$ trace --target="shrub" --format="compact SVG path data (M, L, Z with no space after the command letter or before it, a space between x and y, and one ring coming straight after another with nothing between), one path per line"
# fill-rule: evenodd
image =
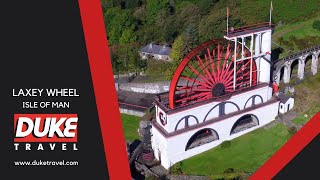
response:
M231 141L225 141L221 143L221 148L224 149L229 148L231 145Z
M313 28L320 31L320 20L315 20L313 23Z
M179 162L177 163L172 166L171 166L169 170L171 174L183 174L182 167L181 169L182 163L183 162Z
M234 169L233 168L229 168L225 170L224 173L234 173Z
M292 126L291 128L288 128L288 131L290 135L294 135L297 131L296 127Z
M244 179L243 177L243 173L222 173L220 174L216 174L211 176L211 179L218 180L240 180Z

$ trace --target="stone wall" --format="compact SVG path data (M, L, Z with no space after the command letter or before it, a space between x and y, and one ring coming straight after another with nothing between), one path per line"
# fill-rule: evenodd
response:
M168 92L169 90L170 85L170 81L161 81L163 82L149 83L123 83L119 84L119 90L130 91L141 93L157 94L159 93Z
M125 114L132 115L136 116L141 117L145 115L145 112L143 112L135 110L124 108L119 108L120 112L121 113Z
M147 75L143 72L132 72L128 73L122 74L113 75L114 77L114 79L120 78L129 77L136 75L140 74L138 75L143 76Z

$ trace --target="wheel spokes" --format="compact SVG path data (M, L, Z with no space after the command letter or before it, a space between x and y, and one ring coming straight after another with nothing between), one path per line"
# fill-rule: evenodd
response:
M232 54L234 48L230 44L224 45L217 44L211 51L209 47L203 46L197 50L197 53L193 52L191 55L187 55L188 61L184 66L183 70L179 76L178 81L183 80L184 85L180 87L175 87L175 95L174 102L175 106L183 106L192 103L206 100L214 97L218 97L252 85L256 84L256 69L255 62L250 59L239 61L235 63L235 59L240 57L240 46L237 46L237 54ZM245 58L249 56L249 52L245 49L244 54ZM235 83L234 85L234 72L236 76Z

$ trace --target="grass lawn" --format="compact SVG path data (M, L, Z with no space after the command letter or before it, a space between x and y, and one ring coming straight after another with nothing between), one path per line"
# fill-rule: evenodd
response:
M304 117L304 114L302 114L296 118L292 121L294 124L299 125L307 122L318 112L320 112L320 103L318 104L317 104L313 106L307 111L304 113L308 116L306 117Z
M295 119L292 121L297 125L299 125L305 123L311 119L316 113L320 111L320 73L318 73L314 76L307 76L303 81L303 82L295 86L295 104L293 110L297 112L300 115ZM306 113L307 117L303 117Z
M121 114L122 121L122 125L124 130L125 139L127 140L134 141L135 139L139 139L139 136L137 131L139 127L139 125L140 117L134 116L133 115Z
M215 148L203 153L186 160L182 161L182 170L185 174L204 175L210 176L216 173L220 173L224 172L227 168L233 168L236 170L251 172L255 171L267 160L288 140L290 136L287 130L287 127L282 124L279 124L267 130L263 128L258 129L248 134L239 137L231 141L231 145L228 149L223 149L219 146Z
M304 123L308 121L310 118L306 117L308 118L304 117L304 115L301 115L299 116L292 121L294 124L299 125Z
M273 35L274 40L282 36L283 36L284 40L289 40L287 39L291 36L294 36L298 38L298 39L303 38L308 35L309 36L319 36L320 32L312 27L314 21L316 20L320 20L320 15L316 15L316 16L307 20L281 26L275 29L275 33Z

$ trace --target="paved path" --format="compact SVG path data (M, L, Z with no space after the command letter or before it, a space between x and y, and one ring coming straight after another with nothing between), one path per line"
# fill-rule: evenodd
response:
M290 128L293 127L295 127L298 131L303 125L304 124L300 125L297 125L292 122L292 120L296 118L297 116L298 118L298 114L297 113L293 111L290 111L282 115L279 115L279 120L285 125Z

